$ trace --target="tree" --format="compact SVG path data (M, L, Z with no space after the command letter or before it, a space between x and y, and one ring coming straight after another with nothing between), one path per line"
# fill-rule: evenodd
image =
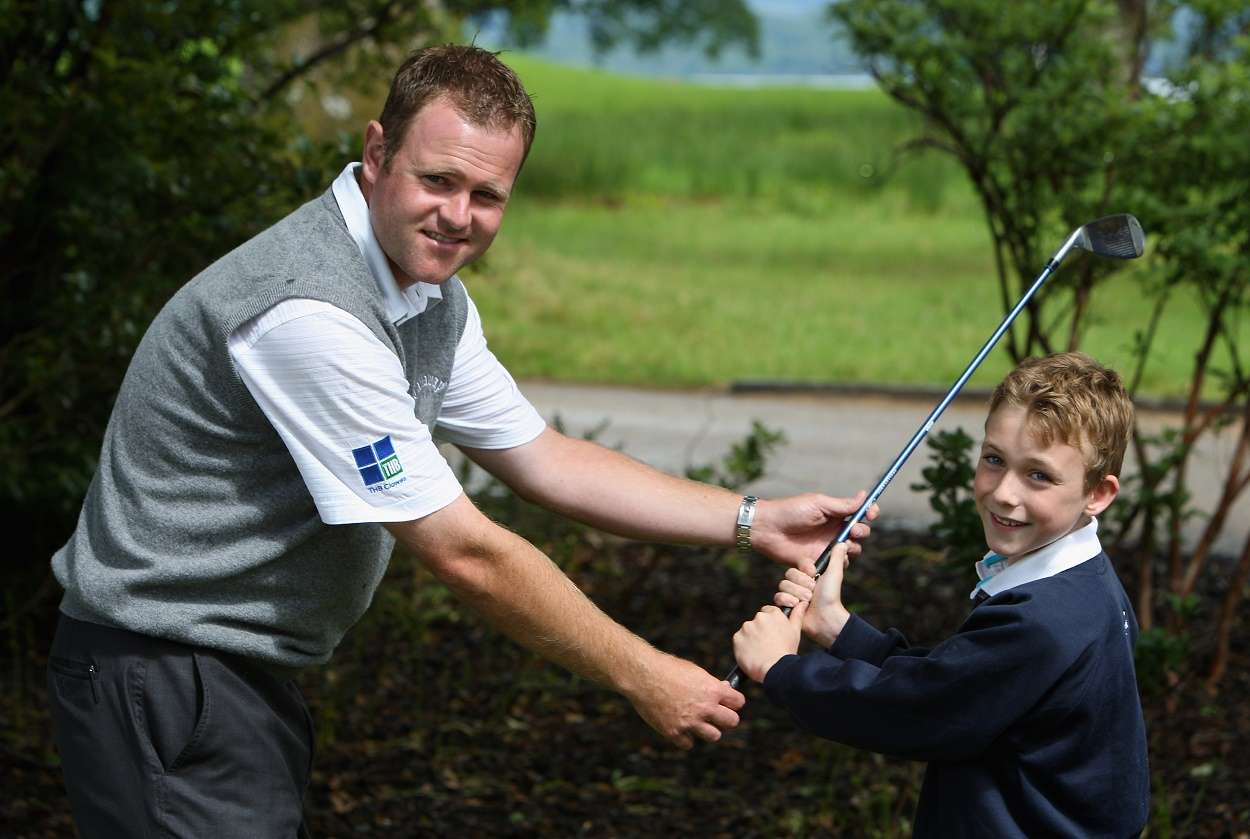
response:
M845 0L829 8L885 93L924 118L924 130L908 147L936 149L957 159L982 203L992 241L1004 314L1036 278L1047 258L1070 231L1092 219L1115 211L1116 187L1122 176L1116 157L1123 145L1130 102L1139 94L1140 56L1146 26L1123 26L1113 3L1102 0L1061 0L1012 6L1010 13L991 0ZM1077 269L1058 276L1046 296L1030 301L1021 336L1013 325L1005 346L1013 359L1078 346L1090 297L1096 284L1119 266L1103 261L1084 258Z
M1240 0L1179 4L1165 0L1068 0L1013 6L1009 15L989 0L845 0L829 7L886 93L924 118L924 133L911 145L938 149L957 158L980 198L992 236L1004 309L1012 307L1060 236L1092 218L1131 207L1145 223L1154 270L1142 278L1142 292L1157 300L1151 321L1137 326L1137 368L1129 377L1134 394L1153 350L1154 327L1170 301L1183 294L1200 302L1207 326L1195 342L1193 371L1182 426L1155 440L1133 433L1140 475L1114 508L1120 546L1136 535L1138 617L1149 633L1162 614L1172 641L1184 638L1196 590L1210 568L1211 549L1226 525L1233 503L1250 485L1250 356L1239 327L1250 310L1250 219L1244 197L1250 190L1250 159L1244 137L1250 116L1250 12ZM1012 334L1006 346L1014 361L1032 353L1079 348L1085 313L1098 283L1118 266L1087 259L1052 288L1029 312L1024 335ZM1192 445L1202 436L1230 426L1236 431L1234 453L1224 472L1222 494L1189 558L1185 559L1181 527L1192 514L1187 483ZM1231 634L1250 571L1249 540L1227 582L1214 584L1222 599L1207 681L1214 688L1225 671ZM1171 55L1170 82L1149 91L1141 77L1152 50L1164 46ZM1165 587L1155 585L1158 554L1164 555Z
M1160 270L1152 291L1158 312L1180 295L1198 302L1207 323L1195 342L1191 379L1181 427L1158 440L1135 438L1138 460L1144 465L1137 501L1122 522L1122 535L1135 523L1141 535L1139 609L1148 610L1161 598L1172 632L1182 632L1200 583L1208 573L1214 544L1229 521L1232 506L1250 486L1250 352L1242 326L1250 312L1250 210L1244 197L1250 192L1250 151L1243 138L1250 121L1250 12L1243 3L1217 0L1185 8L1178 60L1165 93L1142 101L1131 199L1149 226L1158 231L1153 248ZM1196 544L1188 552L1182 540L1182 526L1191 515L1187 483L1194 444L1202 437L1226 429L1234 438L1231 456L1223 468L1221 492ZM1247 538L1223 591L1208 682L1213 688L1226 673L1231 635L1250 574L1250 542ZM1137 378L1153 356L1153 331L1147 324L1139 337ZM1153 556L1157 543L1166 557L1163 597L1157 598Z

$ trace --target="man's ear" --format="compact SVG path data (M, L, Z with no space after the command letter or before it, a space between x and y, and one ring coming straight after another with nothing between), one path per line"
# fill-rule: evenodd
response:
M1101 513L1110 505L1117 495L1119 490L1119 481L1117 476L1107 475L1100 479L1087 496L1087 503L1083 511L1088 515L1095 516Z
M368 191L376 181L384 166L386 149L383 128L379 122L374 120L367 125L364 138L364 144L362 156L362 189L367 199Z

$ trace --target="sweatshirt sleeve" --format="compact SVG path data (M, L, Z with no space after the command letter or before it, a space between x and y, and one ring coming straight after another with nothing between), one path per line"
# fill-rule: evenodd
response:
M863 749L919 760L959 760L981 753L1014 721L1030 710L1073 663L1077 652L1067 648L1058 632L1044 622L1029 619L1029 612L1018 603L985 603L974 610L960 631L931 650L904 647L901 634L880 633L864 621L848 622L850 637L835 644L831 651L782 657L767 673L763 687L771 700L788 711L799 726L823 737Z
M858 615L852 614L834 643L829 650L830 655L843 659L856 659L880 666L888 656L899 654L926 654L929 650L911 647L901 632L892 628L883 633Z

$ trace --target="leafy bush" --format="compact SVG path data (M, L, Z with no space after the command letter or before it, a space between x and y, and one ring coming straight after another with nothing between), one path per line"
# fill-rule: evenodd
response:
M948 563L953 566L967 567L981 558L985 554L983 529L971 491L976 469L969 454L974 441L961 427L950 431L940 431L925 440L930 451L931 464L922 469L923 481L911 484L912 491L929 492L929 504L939 518L930 528L930 532L941 544Z
M738 490L764 476L768 459L776 449L786 442L784 432L770 429L758 420L753 420L751 430L743 440L733 444L718 464L693 465L684 470L687 478L724 487L728 489Z

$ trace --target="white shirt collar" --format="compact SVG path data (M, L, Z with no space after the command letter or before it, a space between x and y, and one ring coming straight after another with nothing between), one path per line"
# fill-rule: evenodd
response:
M974 599L981 589L991 596L1021 585L1055 575L1098 556L1102 550L1097 534L1098 520L1093 517L1087 525L1024 557L1009 565L1002 556L989 551L975 566L979 581L970 594L970 599Z
M355 162L347 165L333 183L332 190L349 232L360 250L370 271L383 295L388 316L396 326L425 311L431 303L442 299L441 287L437 284L417 282L405 289L400 287L372 230L367 204L357 182L356 171L362 164Z

